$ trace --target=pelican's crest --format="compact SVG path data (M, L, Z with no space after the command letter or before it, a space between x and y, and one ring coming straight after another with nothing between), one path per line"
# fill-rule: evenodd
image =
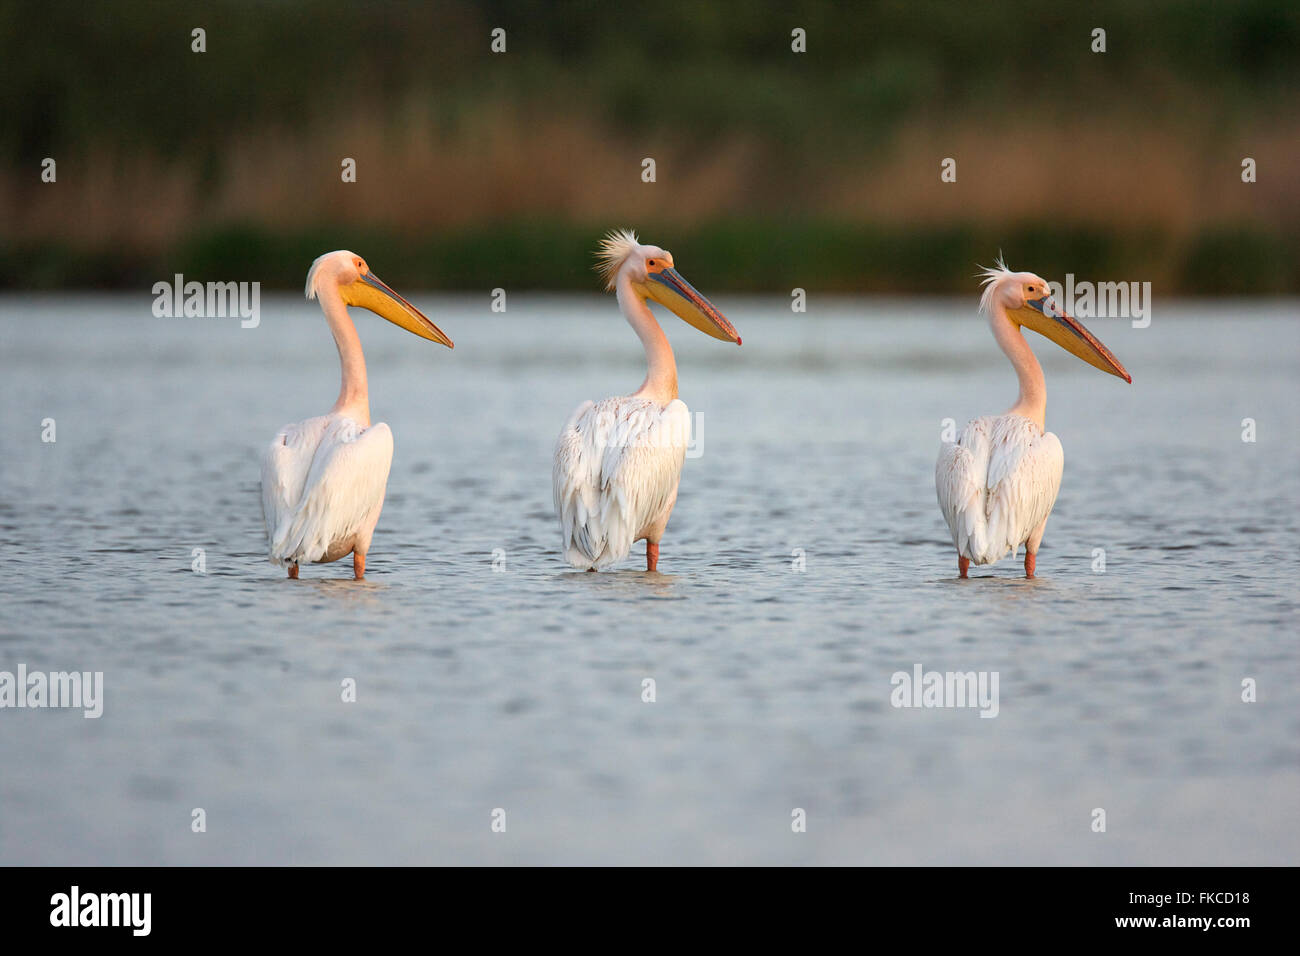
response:
M317 298L318 291L316 287L317 275L324 261L337 253L331 252L323 254L315 259L312 264L307 275L305 289L305 295L308 300L313 300Z
M1005 264L1001 251L1000 250L993 267L978 267L982 270L978 275L981 279L984 286L980 304L980 311L987 312L991 307L993 291L999 281L1014 274Z
M606 291L613 291L617 273L630 254L641 245L632 229L611 230L601 241L596 254L597 262L594 268L604 280Z

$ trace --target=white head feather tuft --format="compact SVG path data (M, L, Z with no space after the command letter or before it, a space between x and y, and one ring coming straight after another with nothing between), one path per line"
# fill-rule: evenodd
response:
M305 295L308 300L313 300L317 298L318 290L316 285L319 271L326 260L332 257L340 255L352 255L345 250L338 250L323 254L315 259L310 268L306 278Z
M618 272L627 259L640 245L636 235L631 229L611 230L601 241L596 254L597 262L594 268L603 278L607 292L613 290Z
M994 291L999 281L1011 276L1015 275L1005 264L1002 253L1000 250L993 267L980 267L981 271L979 275L982 279L983 289L980 305L980 310L986 312L990 310Z

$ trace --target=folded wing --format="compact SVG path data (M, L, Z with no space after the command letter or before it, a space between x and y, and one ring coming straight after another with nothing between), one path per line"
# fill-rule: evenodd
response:
M1059 489L1064 463L1062 445L1053 433L1044 433L1034 422L1017 414L975 419L969 423L955 442L943 445L936 467L936 487L939 503L959 553L978 565L989 564L1017 551L1050 514Z
M364 429L355 421L341 416L325 416L282 428L266 451L262 471L263 509L272 561L281 565L321 561L334 543L348 541L360 533L370 534L382 506L393 453L392 431L383 422Z
M625 558L637 538L663 514L675 497L690 435L690 416L686 405L677 399L662 408L652 400L627 397L585 403L573 413L557 440L553 470L554 501L561 528L565 557L577 568L605 568Z

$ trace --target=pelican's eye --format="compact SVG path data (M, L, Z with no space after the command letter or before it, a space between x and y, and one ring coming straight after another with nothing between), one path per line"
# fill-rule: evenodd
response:
M647 262L647 268L654 268L656 264L655 259L648 259Z

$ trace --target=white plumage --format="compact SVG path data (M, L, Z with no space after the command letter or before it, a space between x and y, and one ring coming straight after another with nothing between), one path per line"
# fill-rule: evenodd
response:
M955 442L942 445L936 468L936 487L939 504L959 555L978 565L990 564L1028 544L1029 550L1036 551L1060 487L1064 462L1062 445L1055 434L1043 431L1037 423L1019 414L976 418L967 424Z
M585 403L574 412L557 438L553 469L553 491L566 560L577 569L604 569L627 557L636 539L661 534L674 504L690 433L690 416L686 405L676 398L664 405L646 397L626 396Z
M614 292L622 314L643 344L648 374L639 389L631 395L584 403L571 415L556 441L553 468L553 492L565 559L577 569L605 569L627 557L635 541L646 540L646 571L657 572L660 543L674 505L691 430L690 411L678 398L677 368L670 344L646 302L654 300L709 336L740 345L741 338L732 324L676 270L672 254L657 246L640 244L630 229L608 233L599 246L597 266L607 289Z
M383 505L394 448L391 430L384 422L366 428L346 415L334 413L283 427L265 451L262 466L263 513L272 562L282 566L333 561L355 550L366 553Z
M1059 308L1051 296L1051 284L1035 273L1010 271L999 256L995 268L982 270L984 287L980 307L987 316L991 333L1016 372L1020 392L1014 405L1002 415L978 418L968 423L955 443L943 444L936 467L936 496L958 553L959 576L966 578L969 564L988 565L1025 546L1025 576L1035 577L1036 556L1061 483L1064 461L1061 443L1054 434L1045 431L1046 386L1041 367L1021 329L1032 329L1094 367L1128 381L1132 380L1118 359L1081 323Z
M297 579L300 564L333 562L351 553L355 579L364 578L366 555L382 508L393 455L393 436L386 423L371 425L366 367L360 341L347 306L362 307L420 337L452 348L452 341L430 319L376 276L362 258L345 249L319 256L308 271L306 296L318 299L338 350L341 376L339 395L330 413L281 428L262 455L262 506L271 562L287 567L289 579Z

